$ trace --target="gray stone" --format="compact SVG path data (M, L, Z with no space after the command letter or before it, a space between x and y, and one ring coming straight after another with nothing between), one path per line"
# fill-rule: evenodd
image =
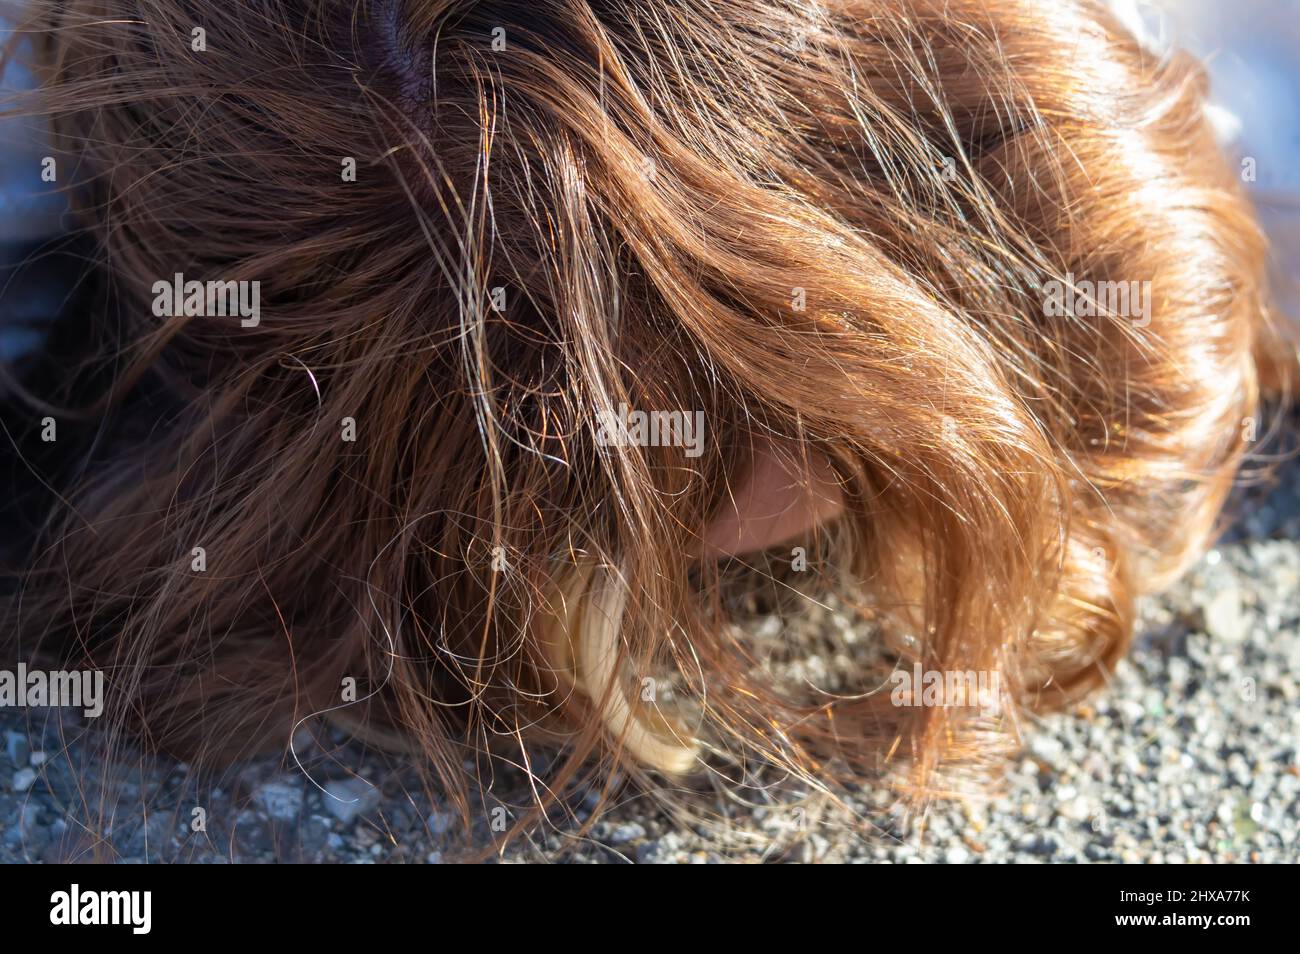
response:
M375 810L380 804L380 793L374 786L358 778L351 778L327 783L324 787L323 803L326 810L344 825L350 824L358 818Z
M25 767L14 773L12 780L12 786L15 792L27 792L36 781L37 774L33 768Z
M24 768L28 764L30 745L26 733L8 730L5 734L5 749L8 759L15 768Z
M1207 632L1213 638L1230 643L1241 643L1246 637L1250 624L1249 617L1243 612L1241 591L1235 587L1230 587L1214 595L1204 608L1205 623Z
M624 844L646 837L646 830L643 825L635 822L619 824L612 830L608 838L610 844Z
M269 818L279 821L290 821L296 818L301 810L304 796L300 786L284 780L272 780L259 785L254 791L253 800Z

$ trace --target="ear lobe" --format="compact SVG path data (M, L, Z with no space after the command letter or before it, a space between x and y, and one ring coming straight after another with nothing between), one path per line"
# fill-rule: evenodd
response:
M713 559L761 550L798 537L840 514L843 508L843 495L838 478L828 459L821 453L787 441L777 442L767 438L755 438L752 462L743 479L732 487L732 492L713 517L702 535L700 553L701 558Z

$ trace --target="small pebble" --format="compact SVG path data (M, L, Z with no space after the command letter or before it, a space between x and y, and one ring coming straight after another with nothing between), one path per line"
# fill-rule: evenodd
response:
M272 781L261 784L254 792L253 800L270 818L279 821L291 821L297 817L303 805L303 793L301 787L282 781Z
M328 812L345 826L351 824L356 818L374 811L379 806L381 798L378 790L372 785L359 778L351 778L343 780L332 781L324 785L323 805Z

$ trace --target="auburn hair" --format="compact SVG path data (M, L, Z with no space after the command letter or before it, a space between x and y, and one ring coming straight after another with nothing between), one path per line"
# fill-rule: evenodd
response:
M537 798L610 767L674 775L774 763L822 786L873 778L922 797L950 792L1016 745L1018 712L1067 702L1105 680L1129 642L1136 598L1173 580L1205 547L1244 453L1259 399L1255 353L1264 337L1263 238L1203 115L1207 79L1192 58L1146 52L1100 2L1021 0L486 0L34 0L19 35L33 40L41 85L5 111L47 117L75 215L99 265L73 360L11 392L6 420L32 440L45 414L67 425L71 457L50 472L51 501L14 571L4 622L7 657L48 656L106 671L111 723L164 750L221 761L285 742L298 723L322 713L415 751L437 790L468 811L467 751L527 765L535 745L554 747ZM702 539L762 447L802 474L824 462L843 498L843 513L801 543L816 587L799 589L788 546L753 563L785 592L850 592L891 666L998 673L1001 707L898 706L866 663L858 684L835 692L776 679L726 597L739 558L716 559ZM174 278L260 283L260 320L155 312L153 287ZM602 439L600 422L626 408L704 414L701 449ZM1145 288L1141 314L1101 288Z

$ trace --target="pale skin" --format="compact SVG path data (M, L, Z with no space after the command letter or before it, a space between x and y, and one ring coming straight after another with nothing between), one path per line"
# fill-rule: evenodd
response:
M744 477L733 485L732 492L702 534L702 557L719 558L753 552L794 540L839 515L843 509L843 497L839 482L828 460L818 452L799 453L790 445L756 438L752 463Z

